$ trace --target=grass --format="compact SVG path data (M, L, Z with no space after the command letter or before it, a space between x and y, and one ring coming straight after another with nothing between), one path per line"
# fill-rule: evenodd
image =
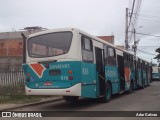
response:
M19 104L28 103L37 102L43 99L50 97L51 96L34 96L20 95L2 95L4 96L0 96L0 104L10 104L8 103L13 104Z
M20 85L10 85L0 86L0 95L24 95L25 94L24 85L22 84L18 84Z

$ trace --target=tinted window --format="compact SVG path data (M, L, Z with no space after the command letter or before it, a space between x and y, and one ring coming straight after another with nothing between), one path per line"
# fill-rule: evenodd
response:
M93 62L93 51L92 47L93 49L92 40L91 39L84 37L83 36L81 40L82 52L82 57L83 61L88 62Z
M104 52L105 64L106 66L108 63L108 50L106 45L104 45Z
M111 66L115 66L116 64L115 50L114 48L108 46L108 65Z
M52 33L41 35L34 37L30 38L28 41L28 50L29 56L34 57L46 57L55 56L67 53L69 51L72 38L72 33L70 32L60 32L56 33Z

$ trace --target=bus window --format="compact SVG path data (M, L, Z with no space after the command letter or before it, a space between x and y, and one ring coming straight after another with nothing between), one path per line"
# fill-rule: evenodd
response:
M30 37L32 38L28 39L28 52L30 57L38 58L41 57L48 57L60 55L67 53L69 51L72 39L72 33L70 32L59 32L55 33L52 33L40 35L35 37Z
M130 67L134 67L133 62L133 56L131 54L129 58L130 63Z
M108 63L108 59L107 61L108 57L108 53L107 50L108 52L107 47L108 46L104 45L104 53L105 65L109 64Z
M115 50L114 48L108 47L108 65L111 66L115 66L116 64Z
M32 52L33 54L45 56L46 54L46 46L36 44L32 44Z
M81 41L82 53L82 57L83 61L88 62L93 62L93 47L92 40L88 38L82 36Z

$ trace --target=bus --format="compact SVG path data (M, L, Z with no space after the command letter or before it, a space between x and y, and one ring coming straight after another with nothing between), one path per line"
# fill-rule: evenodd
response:
M152 69L153 70L152 73L153 79L154 81L159 80L160 80L160 67L156 66L153 66Z
M86 98L96 98L103 102L110 102L112 95L119 93L129 92L135 89L142 88L149 85L150 78L149 73L150 67L148 62L137 57L123 49L119 48L114 45L94 36L75 28L62 28L60 29L48 30L32 34L27 37L22 34L24 39L24 61L23 66L25 77L25 85L26 95L57 95L62 96L65 100L70 102L77 101L79 97Z

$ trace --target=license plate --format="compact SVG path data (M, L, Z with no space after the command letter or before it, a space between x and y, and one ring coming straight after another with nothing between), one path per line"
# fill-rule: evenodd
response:
M44 86L52 86L52 82L44 82Z

